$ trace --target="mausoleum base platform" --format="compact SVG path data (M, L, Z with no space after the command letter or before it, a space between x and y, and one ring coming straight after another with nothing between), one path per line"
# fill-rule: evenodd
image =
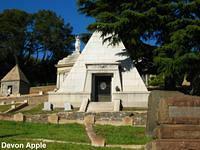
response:
M81 107L81 105L82 101L87 100L91 101L91 93L86 93L82 92L78 93L65 93L53 92L49 92L48 102L52 103L54 108L62 108L64 107L64 103L66 102L70 103L73 107ZM122 107L128 107L143 108L147 108L148 106L148 101L147 101L149 94L149 92L121 92L117 93L113 93L112 95L112 98L110 102L113 102L120 99Z

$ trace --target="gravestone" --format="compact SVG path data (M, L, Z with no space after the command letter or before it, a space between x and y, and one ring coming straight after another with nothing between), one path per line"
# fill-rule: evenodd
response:
M6 105L6 102L5 101L1 101L0 104L1 105Z
M133 117L131 117L127 116L123 118L123 124L126 125L131 125L132 126L134 122Z
M71 105L70 103L66 102L64 104L64 111L68 111L72 110Z
M176 91L167 91L155 90L150 93L148 104L147 121L146 128L146 132L149 136L153 136L153 132L154 130L157 126L157 117L156 117L159 110L159 102L164 99L168 99L168 98L180 95L182 95L184 94Z
M88 115L84 117L84 123L87 124L94 124L95 122L95 116L93 115Z
M147 146L148 149L158 150L162 149L163 150L167 150L171 149L175 150L184 149L192 149L196 150L200 149L200 97L194 96L189 96L183 95L161 100L159 104L159 107L157 115L157 126L154 131L154 136L159 139L157 139Z
M16 105L11 105L11 109L15 109L16 107Z
M53 105L49 102L44 102L44 106L43 110L48 111L52 111L53 109Z
M59 118L57 114L51 114L53 115L49 115L48 118L48 123L50 123L57 124L59 120Z
M43 91L39 91L39 95L43 95Z
M21 113L16 113L18 114L14 114L13 119L15 121L22 121L22 123L25 119L24 115Z

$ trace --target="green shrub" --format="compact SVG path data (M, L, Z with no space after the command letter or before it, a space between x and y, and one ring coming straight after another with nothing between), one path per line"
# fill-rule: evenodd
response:
M149 85L152 86L164 86L164 80L163 76L159 75L158 75L154 77L151 77L149 80Z

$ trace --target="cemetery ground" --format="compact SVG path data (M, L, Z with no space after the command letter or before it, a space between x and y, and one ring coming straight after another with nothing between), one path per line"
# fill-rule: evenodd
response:
M47 144L47 150L60 149L98 149L111 149L116 150L121 148L115 147L109 147L99 148L90 146L90 141L87 135L83 125L79 124L50 124L32 123L22 122L4 121L0 121L0 142L13 143L26 143L26 141L33 143L37 142L43 139L49 142L42 142ZM145 128L141 127L123 126L99 125L95 125L94 128L98 135L105 137L107 145L115 145L132 144L141 145L145 144L151 140L151 139L145 136Z

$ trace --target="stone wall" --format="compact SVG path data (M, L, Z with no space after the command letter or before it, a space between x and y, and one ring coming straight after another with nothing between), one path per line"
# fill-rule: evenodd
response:
M7 94L8 86L12 86L12 94L16 95L17 94L19 93L19 86L20 82L18 81L7 81L5 82L1 82L1 95L6 96L7 96Z
M35 95L24 95L17 97L0 97L0 102L4 102L9 104L13 101L20 102L24 102L24 100L27 100L28 102L28 104L38 104L42 103L46 101L48 101L48 96L46 94L42 95L38 95L39 94Z
M53 91L56 87L56 85L50 85L46 86L42 86L32 87L30 89L30 94L37 94L41 91L43 91L44 95L45 94L50 91Z
M141 126L145 126L146 124L146 120L147 112L145 111L133 111L127 112L129 111L125 112L117 112L99 113L95 113L75 112L65 112L54 114L48 114L28 115L24 115L24 121L28 122L41 123L57 123L61 124L74 123L84 123L84 119L85 117L90 115L94 116L95 122L97 124L119 125L126 125ZM13 116L11 115L8 116L7 114L1 114L0 116L0 120L13 120Z

